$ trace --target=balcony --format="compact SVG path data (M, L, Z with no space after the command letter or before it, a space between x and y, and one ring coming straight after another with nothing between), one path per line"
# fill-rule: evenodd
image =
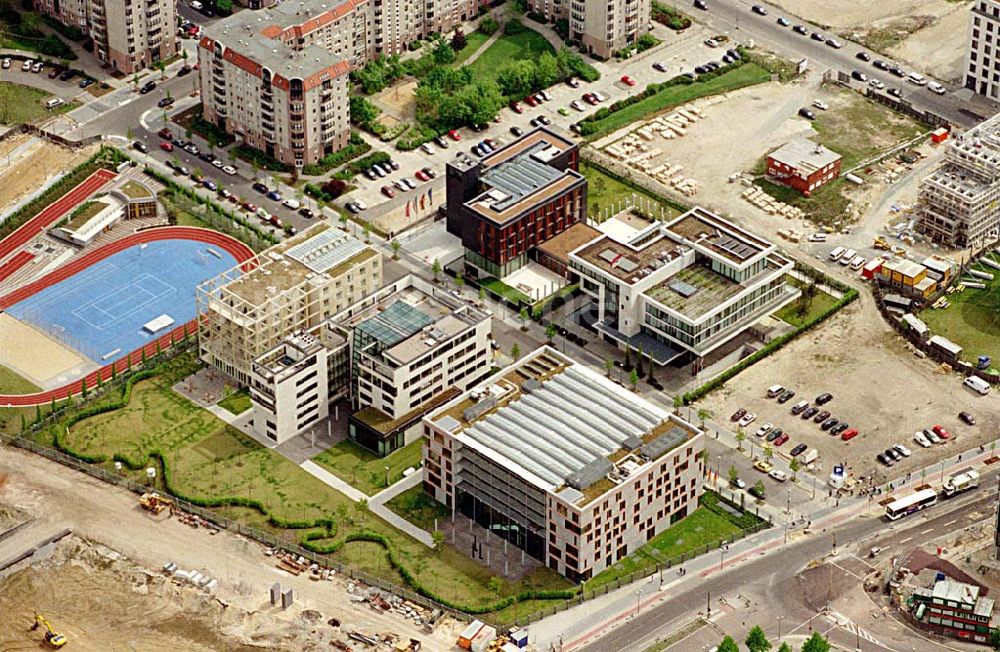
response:
M225 98L226 94L226 90L225 86L221 86L213 84L213 89L216 95Z

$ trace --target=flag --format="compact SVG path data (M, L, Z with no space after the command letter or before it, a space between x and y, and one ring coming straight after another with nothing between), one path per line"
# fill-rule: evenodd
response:
M428 201L432 203L433 202L432 193L432 188L429 188L428 191L427 195L428 197Z
M405 213L406 218L410 217L410 206L409 202L407 202L405 208L406 208Z
M420 209L423 210L424 208L425 198L426 197L422 196L420 198Z

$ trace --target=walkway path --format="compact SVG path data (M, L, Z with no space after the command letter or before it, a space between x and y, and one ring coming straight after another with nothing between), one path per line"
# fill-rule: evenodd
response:
M370 506L374 504L382 505L403 492L421 484L423 480L423 476L422 469L417 469L414 473L398 481L370 498L369 503Z
M497 29L480 48L465 60L462 65L466 66L470 65L501 37L504 33L502 27Z
M342 493L355 502L369 499L366 495L338 477L312 461L306 461L299 466L308 473L333 488Z

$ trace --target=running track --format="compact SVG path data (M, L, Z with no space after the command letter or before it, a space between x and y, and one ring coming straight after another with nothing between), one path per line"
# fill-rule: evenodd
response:
M76 207L91 195L117 176L115 172L102 168L93 173L78 185L23 224L0 242L0 260L4 259L17 249L28 243L45 229L50 227L72 209Z
M7 262L0 264L0 282L9 277L29 262L35 258L35 255L27 251L21 250L7 261Z
M132 234L72 260L55 271L0 298L0 311L112 255L130 247L150 242L175 239L183 239L196 241L220 248L231 254L239 263L245 263L254 256L253 251L243 243L231 237L212 230L193 227L168 226L148 229ZM105 366L90 373L86 378L87 387L96 387L98 374L105 380L111 379L113 366L120 372L126 370L131 363L141 363L143 350L148 357L156 354L158 344L163 350L187 334L194 334L197 329L197 317L159 338ZM35 394L15 395L0 395L0 406L27 406L51 403L53 399L60 400L71 394L79 394L82 390L82 380L77 380L65 386Z

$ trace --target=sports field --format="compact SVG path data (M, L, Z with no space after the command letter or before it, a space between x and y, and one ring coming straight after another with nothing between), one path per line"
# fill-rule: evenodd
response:
M979 263L971 268L995 275L992 281L964 276L966 280L985 283L986 289L967 288L963 291L946 296L951 306L941 309L928 308L918 315L928 326L932 334L941 335L962 346L964 350L962 357L965 361L975 362L980 354L990 355L995 361L1000 360L1000 271ZM994 252L987 255L992 260L1000 263L1000 254Z
M104 363L151 342L157 334L143 327L163 314L173 320L172 327L185 323L196 316L195 285L233 266L236 262L233 256L221 248L212 248L204 243L183 239L151 242L120 251L42 290L7 308L7 314L34 327L97 363Z

